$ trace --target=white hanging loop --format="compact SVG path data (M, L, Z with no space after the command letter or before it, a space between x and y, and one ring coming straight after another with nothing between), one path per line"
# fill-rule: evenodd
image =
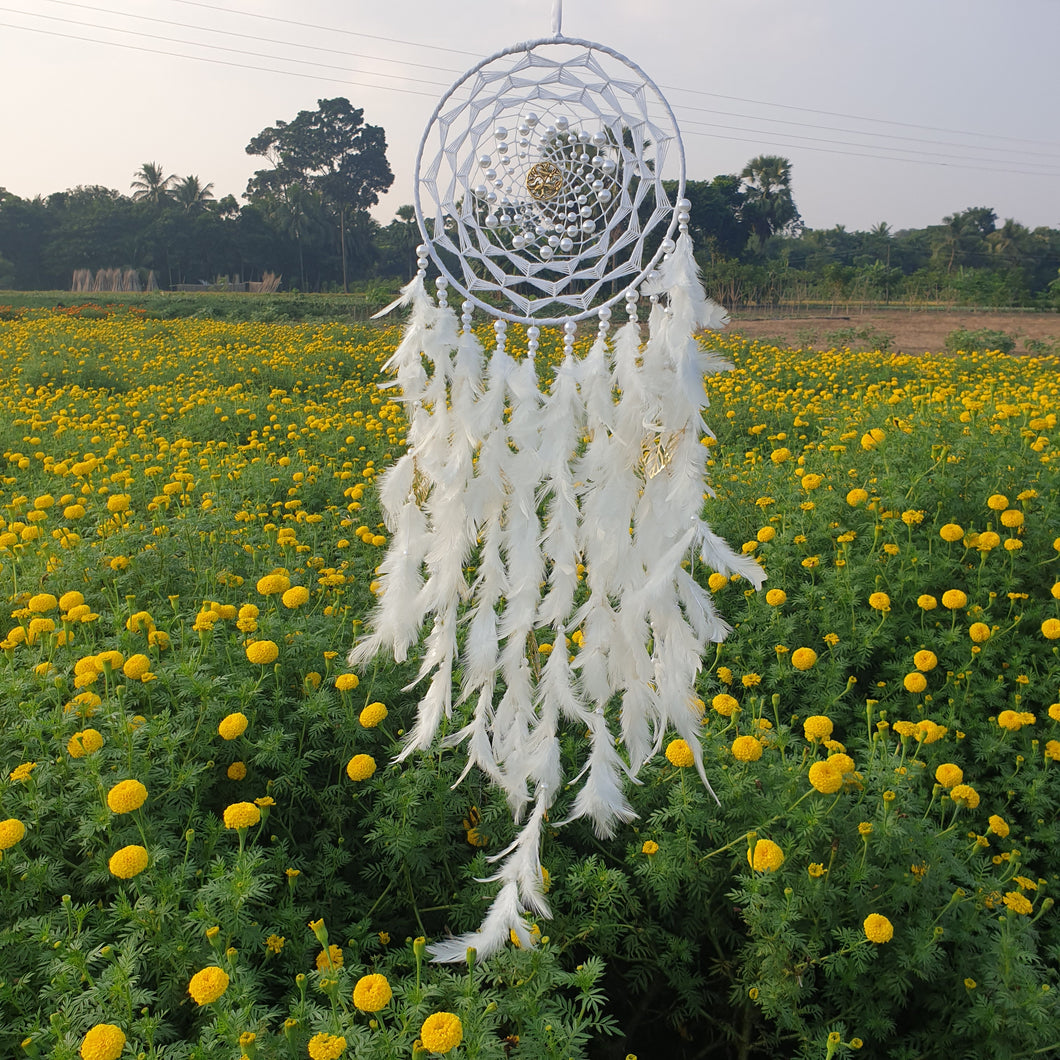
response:
M552 15L552 27L553 33L557 38L562 36L562 0L554 0Z

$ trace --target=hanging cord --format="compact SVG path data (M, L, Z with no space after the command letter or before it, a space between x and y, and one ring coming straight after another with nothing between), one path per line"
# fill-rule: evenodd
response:
M557 37L562 36L562 0L554 0L552 14L552 26L553 34Z

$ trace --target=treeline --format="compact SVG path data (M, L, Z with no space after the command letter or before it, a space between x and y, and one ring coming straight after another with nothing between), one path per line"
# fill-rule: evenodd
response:
M281 276L285 291L328 292L348 290L351 283L376 280L397 284L413 275L420 238L411 206L400 206L390 224L379 224L368 211L392 183L383 129L364 123L363 112L337 97L263 131L246 146L247 153L264 158L269 165L253 174L241 203L231 194L218 200L198 176L175 177L155 163L145 163L133 176L128 193L93 185L24 200L0 188L0 290L67 290L77 270L135 273L142 287L261 280L271 274ZM729 306L819 302L900 302L1060 308L1060 228L1031 229L986 207L967 208L923 229L893 230L884 222L866 232L805 229L792 195L790 161L776 156L758 156L740 173L687 182L690 224L708 292Z

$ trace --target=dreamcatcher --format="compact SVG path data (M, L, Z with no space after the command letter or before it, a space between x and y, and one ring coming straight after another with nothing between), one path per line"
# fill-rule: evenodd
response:
M543 822L562 786L580 783L569 818L589 817L602 838L636 816L623 791L672 729L688 742L705 785L694 684L706 646L729 632L707 593L682 561L700 559L711 569L762 584L764 573L756 562L731 550L702 519L706 461L703 375L730 367L703 350L693 335L728 319L701 291L689 237L683 149L672 111L654 83L632 62L605 46L562 36L557 1L551 37L511 47L477 64L444 95L427 125L416 164L416 212L423 238L416 275L398 301L412 308L402 343L388 363L408 413L407 452L378 481L390 542L378 575L380 599L349 661L358 666L384 650L403 662L426 629L416 684L427 684L400 759L431 745L456 706L465 722L443 742L467 747L467 771L476 766L503 789L521 830L513 844L493 857L501 887L479 931L434 946L436 960L463 960L470 945L486 956L515 935L524 946L533 943L522 913L548 914L539 854ZM563 327L563 353L548 390L541 389L535 363L542 325ZM564 724L588 737L584 768L573 780L561 774L559 731ZM475 306L494 317L495 348L484 351L470 327ZM584 358L573 353L578 323L595 319L596 337ZM524 355L509 351L509 323L526 325ZM676 203L669 201L662 179L672 165L680 170ZM433 299L425 283L429 255L440 272ZM451 287L462 295L461 316L448 304ZM647 298L647 338L639 318Z

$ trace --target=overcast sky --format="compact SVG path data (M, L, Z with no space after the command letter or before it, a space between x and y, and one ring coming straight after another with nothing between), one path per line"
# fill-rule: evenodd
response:
M664 89L682 128L692 180L738 172L755 154L780 154L792 160L794 198L808 227L865 229L883 220L896 229L926 226L969 206L986 206L1030 226L1060 227L1060 0L801 0L564 0L563 33L610 45L637 63ZM0 0L0 186L24 198L94 183L128 192L133 174L144 161L214 184L215 195L243 194L248 177L264 163L243 151L253 135L326 97L345 96L386 131L395 184L374 212L385 223L412 195L412 172L418 140L440 94L479 59L519 41L551 35L551 0L233 0Z

